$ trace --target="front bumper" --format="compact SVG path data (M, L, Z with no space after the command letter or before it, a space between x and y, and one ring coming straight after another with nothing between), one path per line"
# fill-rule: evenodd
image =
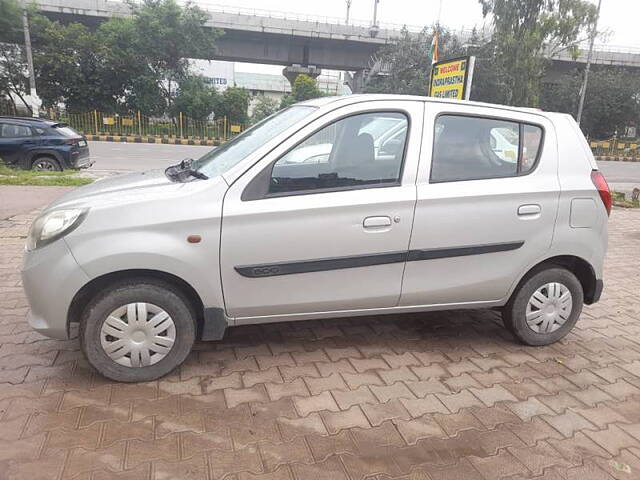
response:
M68 324L68 311L75 294L90 280L75 260L64 239L60 239L39 249L29 252L25 252L23 266L21 274L23 285L30 307L30 311L27 316L28 322L33 329L49 337L59 339L69 339Z

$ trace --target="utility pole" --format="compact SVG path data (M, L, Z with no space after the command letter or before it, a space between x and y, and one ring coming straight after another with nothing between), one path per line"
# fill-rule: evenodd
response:
M378 24L377 19L377 9L379 1L380 0L374 0L374 6L373 21L372 25L375 26L379 25Z
M33 117L39 117L39 110L41 103L42 103L37 95L36 88L34 69L32 52L30 35L27 9L23 10L23 27L24 31L25 47L27 59L29 74L30 93L32 114Z
M345 24L347 25L349 24L350 12L351 5L353 0L345 0L346 2L346 20Z
M588 82L594 43L597 33L597 28L599 17L602 0L598 0L598 3L596 17L592 29L589 49L585 71L582 88L581 87L580 97L577 115L577 121L578 125L580 125L583 112L584 104Z

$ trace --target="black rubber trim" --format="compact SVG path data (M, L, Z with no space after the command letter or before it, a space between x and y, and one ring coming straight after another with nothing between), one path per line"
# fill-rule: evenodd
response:
M380 265L410 261L419 261L482 254L500 252L518 249L524 245L524 241L516 242L436 249L416 250L356 256L339 257L305 261L250 265L233 267L240 275L250 278L256 278L315 272Z
M417 261L439 259L444 258L466 256L507 251L519 249L524 245L524 241L517 242L490 244L471 246L445 248L441 249L411 250L408 254L407 261Z
M200 339L204 341L213 340L221 340L224 336L228 323L224 310L220 308L204 308L204 320Z
M379 265L406 262L407 252L404 252L398 252L356 256L339 257L305 261L254 265L244 266L236 266L235 269L240 275L247 277L254 278L286 275L300 273L307 273Z
M585 295L585 304L589 305L599 302L604 286L602 279L596 279L593 291L591 295Z

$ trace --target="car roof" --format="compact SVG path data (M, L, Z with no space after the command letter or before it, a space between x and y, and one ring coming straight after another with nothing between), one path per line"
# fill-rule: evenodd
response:
M538 114L544 116L553 116L557 113L544 111L540 109L527 107L517 107L505 105L465 100L458 100L432 97L413 95L387 94L353 94L351 95L322 97L303 102L300 104L318 107L323 107L330 104L346 105L368 101L416 101L432 103L449 104L468 105L480 107L533 114Z
M60 122L42 118L28 117L6 116L0 116L0 122L4 120L9 121L12 123L28 126L36 125L48 127L60 124Z

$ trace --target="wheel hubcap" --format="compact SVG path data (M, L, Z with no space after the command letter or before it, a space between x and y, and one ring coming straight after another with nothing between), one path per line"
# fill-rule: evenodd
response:
M44 171L54 171L55 169L54 165L51 162L44 160L36 162L35 170Z
M175 342L176 333L175 324L167 312L154 304L139 302L121 306L113 311L104 321L101 328L101 345L104 351L112 360L121 365L134 368L153 365L164 358L171 350Z
M561 327L568 319L572 310L572 298L571 293L565 285L553 281L538 288L529 299L526 310L526 321L529 328L537 333L552 333Z

